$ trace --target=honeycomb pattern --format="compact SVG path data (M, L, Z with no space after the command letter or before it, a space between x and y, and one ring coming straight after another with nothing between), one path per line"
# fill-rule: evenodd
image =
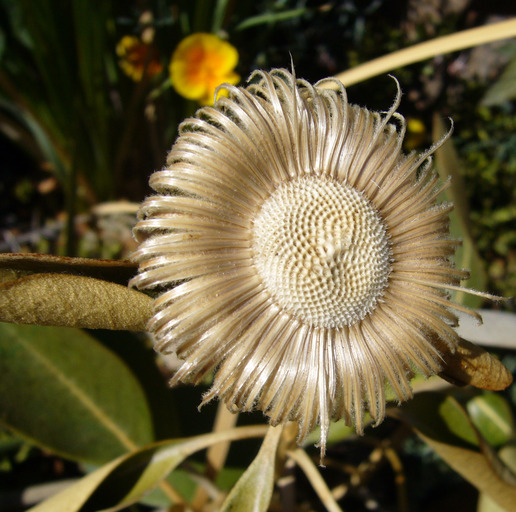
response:
M372 311L387 285L390 271L390 244L380 217L368 200L358 191L341 183L312 176L307 176L283 184L264 202L253 226L253 248L256 267L268 291L279 306L305 323L316 327L333 328L351 325L361 320Z

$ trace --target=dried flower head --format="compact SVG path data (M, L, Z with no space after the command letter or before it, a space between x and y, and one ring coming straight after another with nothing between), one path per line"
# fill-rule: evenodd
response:
M377 113L349 104L342 84L329 78L313 86L282 69L269 72L254 72L246 89L225 85L228 96L219 98L214 107L201 108L194 117L183 122L165 169L153 174L149 182L158 194L144 201L135 233L141 244L134 256L141 270L133 282L140 288L159 290L149 327L155 337L158 351L175 353L184 361L172 382L199 382L210 370L217 369L213 384L202 403L219 396L232 411L262 409L274 425L289 420L298 421L300 441L319 423L323 453L330 420L342 418L362 433L366 407L377 424L385 417L387 387L402 401L411 397L410 379L416 370L428 376L441 371L441 352L457 346L455 309L465 309L450 302L447 290L457 287L468 272L455 269L449 259L458 243L447 234L450 205L435 203L444 188L430 162L435 146L422 155L401 153L406 124L397 110L400 93L388 113Z
M188 99L195 100L204 106L213 104L215 89L223 83L236 84L241 79L234 69L238 62L238 53L235 47L213 34L203 33L195 33L182 40L175 50L170 63L170 74L172 83L178 94Z

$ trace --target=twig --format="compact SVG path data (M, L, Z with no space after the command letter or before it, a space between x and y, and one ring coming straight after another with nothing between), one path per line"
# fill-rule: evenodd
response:
M211 446L207 451L205 476L213 482L219 472L223 468L230 446L230 442L224 442ZM218 432L231 429L235 427L238 418L238 414L231 413L227 408L223 402L219 402L214 425L213 432ZM209 497L204 487L199 487L191 503L192 510L202 510Z
M302 448L297 449L289 452L287 455L295 461L305 474L317 494L326 508L330 512L343 512L335 500L330 490L313 462Z

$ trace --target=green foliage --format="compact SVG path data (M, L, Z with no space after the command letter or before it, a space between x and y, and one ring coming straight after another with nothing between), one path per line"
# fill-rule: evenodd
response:
M131 372L118 357L85 333L78 330L0 324L0 371L2 383L0 393L1 423L25 438L53 452L74 460L102 463L153 440L153 428L148 404L140 385Z
M490 262L487 270L491 281L498 291L504 295L513 295L516 288L516 280L514 270L516 266L516 188L516 155L514 149L516 145L516 124L513 107L507 105L503 107L479 108L477 120L459 131L458 148L464 163L464 178L468 185L466 189L471 205L472 232L478 249L484 259Z
M265 512L268 510L272 495L274 483L276 454L281 437L283 426L271 427L265 437L260 450L258 454L230 492L221 509L221 512L245 512L249 511L258 512Z
M213 433L186 439L165 441L160 443L151 444L119 458L100 468L60 494L55 496L31 510L35 512L54 512L66 506L69 512L78 511L94 511L112 507L121 507L136 502L144 493L156 487L163 478L179 465L188 456L215 443L230 439L242 439L248 437L263 436L265 427L243 427L224 433Z
M472 421L482 435L491 446L498 447L507 444L514 438L514 421L509 403L500 395L492 393L485 393L473 398L467 402L467 409Z
M497 455L494 450L475 427L465 410L454 398L439 394L431 393L421 393L412 401L405 404L400 408L391 410L391 414L407 422L416 429L417 434L454 469L481 491L487 494L502 507L510 511L516 497L516 477Z
M109 40L113 45L113 35L109 30L109 4L104 2L99 5L81 0L74 2L53 2L44 0L35 6L32 2L1 2L5 17L9 17L10 23L5 32L6 41L1 86L4 106L12 106L11 113L14 118L34 135L46 157L52 164L57 175L64 185L76 171L84 174L95 191L109 195L112 191L112 182L113 112L110 99L107 67L115 68L113 52L107 52Z

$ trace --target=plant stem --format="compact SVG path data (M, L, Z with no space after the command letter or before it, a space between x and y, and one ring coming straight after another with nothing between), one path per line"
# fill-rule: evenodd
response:
M230 442L226 441L212 446L207 450L205 476L212 481L215 479L219 471L223 468L230 446ZM231 413L227 408L223 402L219 402L214 425L213 432L218 432L231 429L235 427L238 418L238 414ZM192 510L202 510L209 497L205 489L199 486L191 504Z
M77 190L76 169L75 162L73 162L69 169L69 173L67 177L66 198L66 226L65 230L66 242L65 255L71 257L76 256L77 246L75 232L75 216L76 210Z
M297 448L296 450L290 451L287 455L295 461L305 474L317 494L326 508L330 512L343 512L335 500L331 492L314 463L302 448Z

